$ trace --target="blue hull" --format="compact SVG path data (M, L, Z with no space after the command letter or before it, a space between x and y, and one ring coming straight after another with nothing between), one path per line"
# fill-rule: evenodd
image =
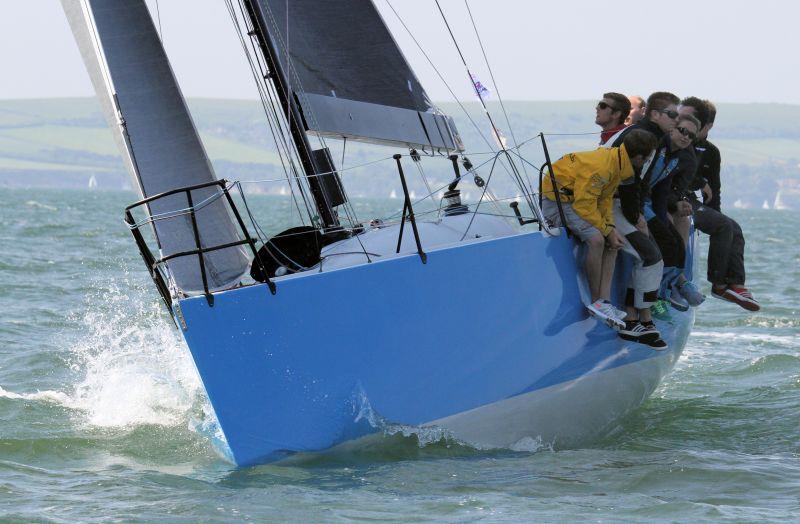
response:
M425 265L415 254L323 273L308 272L278 281L278 293L272 296L264 285L245 287L216 294L213 308L200 296L179 301L186 324L184 334L236 465L248 465L275 460L293 452L321 450L377 430L357 414L366 403L385 420L414 427L542 391L617 368L646 369L645 387L621 404L632 407L641 403L678 358L694 321L693 312L673 313L673 322L658 324L671 349L661 352L619 339L613 331L588 316L581 300L581 283L574 253L574 242L564 236L550 237L534 232L432 250ZM628 272L623 261L617 275L620 280ZM620 416L619 404L610 415Z

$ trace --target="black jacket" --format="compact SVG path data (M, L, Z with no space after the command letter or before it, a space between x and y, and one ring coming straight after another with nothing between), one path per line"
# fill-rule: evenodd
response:
M638 220L639 215L642 214L643 201L646 195L649 194L649 187L642 183L642 174L636 173L634 179L627 183L621 184L618 189L622 213L630 223L635 224ZM611 146L616 147L621 146L627 133L634 129L641 129L653 133L659 141L659 145L657 151L663 146L664 134L660 127L645 117L638 123L630 126L624 130Z
M719 149L712 143L705 139L698 141L695 145L695 149L698 159L698 168L694 185L697 189L701 189L707 183L712 191L712 196L707 205L720 213L721 203L721 186L720 175L721 157Z
M693 196L693 192L696 184L695 180L698 164L694 148L690 145L684 149L677 151L677 156L679 161L677 166L670 175L671 183L667 192L664 196L664 201L669 212L674 212L677 208L677 202ZM703 184L697 189L703 188Z

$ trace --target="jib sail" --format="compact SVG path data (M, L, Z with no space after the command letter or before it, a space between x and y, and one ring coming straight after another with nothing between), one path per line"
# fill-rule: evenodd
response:
M61 0L105 114L128 169L144 198L169 190L214 181L216 177L202 145L144 0ZM237 241L240 237L223 199L212 200L220 192L216 187L192 191L193 203L199 207L196 214L202 247L211 247ZM248 259L241 245L206 253L204 259L209 288L222 289L236 284L247 270ZM183 214L154 222L155 231L163 256L197 249L190 216ZM168 262L169 271L177 287L187 293L204 290L198 256L177 257ZM148 207L153 217L187 208L187 195L180 193L153 201Z

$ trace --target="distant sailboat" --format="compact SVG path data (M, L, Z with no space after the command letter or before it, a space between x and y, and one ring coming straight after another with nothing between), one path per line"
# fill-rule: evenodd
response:
M396 190L392 189L389 195L389 198L392 199L397 199L397 195Z
M780 210L789 210L793 208L786 200L785 196L784 191L790 196L796 197L800 196L800 192L796 188L794 191L788 190L780 189L777 193L775 197L773 205L773 209ZM791 198L787 200L791 202Z
M767 200L765 198L764 202L763 200L762 209L770 209L770 206Z
M88 182L88 188L90 189L94 189L98 186L96 178L94 175L91 175Z

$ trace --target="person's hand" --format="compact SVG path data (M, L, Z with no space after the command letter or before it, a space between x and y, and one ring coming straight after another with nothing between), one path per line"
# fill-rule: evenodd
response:
M636 229L640 231L642 233L648 236L649 236L649 230L647 225L647 221L645 220L644 216L640 214L637 222L635 225Z
M692 215L692 208L690 203L685 201L681 201L676 204L677 210L676 214L680 217L687 217Z
M713 196L713 193L708 183L707 182L703 188L702 187L703 202L704 204L710 202Z
M612 228L608 235L605 238L607 247L612 250L617 250L623 247L623 240L621 236L617 233L616 229Z

